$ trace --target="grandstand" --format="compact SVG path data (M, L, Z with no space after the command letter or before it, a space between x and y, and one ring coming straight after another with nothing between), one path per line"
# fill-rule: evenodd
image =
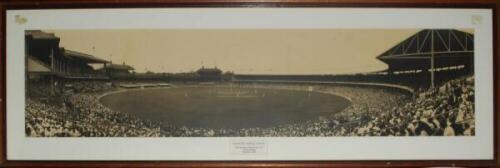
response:
M199 69L195 72L199 75L201 81L221 81L222 79L222 71L216 67L212 68L207 68L203 67Z
M131 71L136 70L131 66L127 65L123 62L122 64L110 64L106 66L104 66L98 71L103 71L101 72L105 73L111 77L119 77L126 78L132 74Z
M39 85L44 85L48 86L48 90L45 91L51 95L62 94L66 82L81 80L109 80L108 76L93 69L91 64L102 64L104 67L110 62L91 55L59 47L59 38L50 33L46 33L38 30L34 30L30 31L26 31L25 37L27 65L27 81L28 89L30 84Z
M372 83L393 84L407 86L416 89L422 88L425 89L462 76L472 75L474 71L474 39L474 35L457 30L449 29L426 29L420 31L404 40L388 50L376 57L388 65L388 69L376 72L371 72L355 74L347 74L337 75L333 74L315 75L249 75L239 74L234 76L235 80L240 82L251 81L305 81L338 82L353 82Z
M431 87L461 76L474 74L474 35L465 32L449 29L444 30L440 29L435 30L427 29L417 33L391 48L377 57L380 60L388 64L389 68L385 71L389 74L393 74L402 84L411 85L418 81L416 84L420 86Z

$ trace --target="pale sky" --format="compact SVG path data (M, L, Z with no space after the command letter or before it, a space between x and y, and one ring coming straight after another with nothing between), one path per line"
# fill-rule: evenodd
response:
M230 30L220 29L173 29L139 30L53 30L45 32L52 32L61 39L60 46L68 49L86 53L120 64L124 62L134 67L138 73L148 70L155 72L169 72L173 73L194 71L202 66L209 67L217 67L225 71L232 71L238 74L336 74L366 72L384 70L387 66L375 57L419 31L419 29L262 29L250 30L234 29Z

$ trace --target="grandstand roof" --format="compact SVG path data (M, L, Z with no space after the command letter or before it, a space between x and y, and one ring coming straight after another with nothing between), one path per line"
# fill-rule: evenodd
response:
M124 64L111 64L109 65L108 66L107 64L106 69L110 69L125 70L134 70L134 68L128 65Z
M52 39L57 40L60 38L56 36L55 37L54 33L47 33L40 30L26 30L25 35L32 36L33 39Z
M436 56L457 56L454 54L473 53L474 51L474 35L469 33L457 30L451 29L424 29L413 35L381 54L377 58L383 61L390 59L430 59L431 55L432 41L434 42L433 51Z
M212 68L207 68L203 67L199 69L198 68L197 73L222 73L222 70L221 70L216 67Z
M63 51L65 56L71 58L80 60L87 63L108 63L109 61L95 57L91 55L75 51L69 50L62 48Z

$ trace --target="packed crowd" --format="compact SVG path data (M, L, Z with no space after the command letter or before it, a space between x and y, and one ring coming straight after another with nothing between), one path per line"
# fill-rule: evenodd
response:
M112 84L108 82L103 82L93 81L91 82L79 81L77 82L67 82L65 87L66 87L72 90L76 93L90 93L107 91L111 90L113 88Z
M36 97L48 95L50 94L50 89L49 91L50 85L48 83L44 82L31 82L29 83L28 84L28 92L29 96L34 97Z
M295 137L300 136L443 136L473 136L475 132L474 95L474 77L469 77L450 81L439 87L418 92L411 96L386 89L366 87L299 84L241 84L236 87L255 87L298 90L307 90L313 87L314 91L338 95L350 100L351 105L342 111L300 123L282 125L268 128L221 129L201 128L195 128L171 125L167 123L156 123L143 120L127 114L114 111L102 105L98 100L97 94L91 93L77 94L72 96L64 97L61 105L45 103L34 99L28 99L26 109L26 134L33 137L62 136L108 137L153 136L195 137L202 136L280 136L284 137L291 136Z
M135 137L139 136L144 137L156 137L160 135L160 125L149 121L145 121L133 116L111 110L100 103L97 96L94 92L98 92L103 90L97 89L95 90L84 90L92 93L77 93L71 96L65 95L59 97L59 100L51 100L49 103L46 99L32 98L28 98L26 102L25 128L26 135L32 137L68 137L66 136L77 137ZM102 83L89 84L86 88L90 88L94 86L102 85Z

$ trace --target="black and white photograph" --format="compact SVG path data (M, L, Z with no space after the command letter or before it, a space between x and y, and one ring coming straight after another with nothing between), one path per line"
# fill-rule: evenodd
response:
M324 29L47 29L25 30L25 137L37 137L330 137L377 136L475 136L476 128L475 110L474 29L450 27L435 29L402 28Z
M385 166L387 161L444 161L455 164L454 160L488 160L495 158L497 118L495 100L496 65L493 14L492 9L480 8L368 8L304 7L232 8L203 7L161 8L107 8L10 10L6 12L5 105L5 141L7 160L99 163L109 161L119 164L123 162L152 165L172 161L215 162L236 161L257 163L280 161L308 162L337 161L341 163L364 161Z

